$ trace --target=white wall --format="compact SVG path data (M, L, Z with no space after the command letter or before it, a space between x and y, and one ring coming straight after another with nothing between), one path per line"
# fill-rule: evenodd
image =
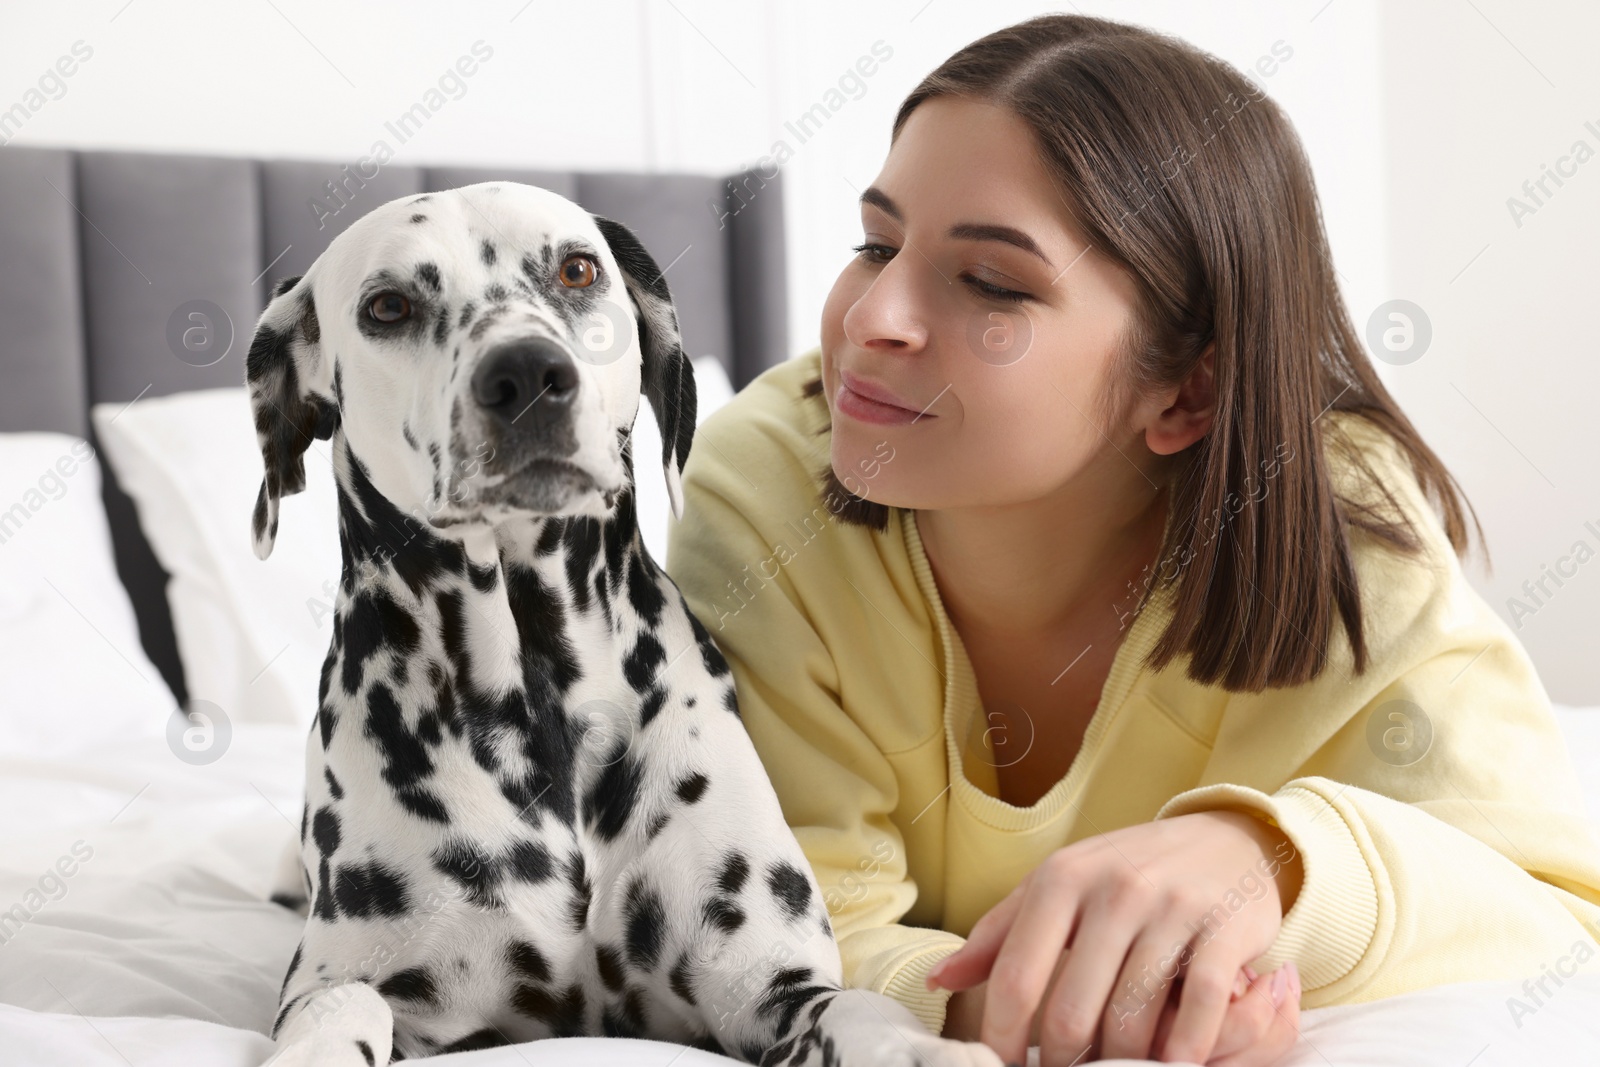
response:
M1454 471L1483 523L1495 570L1489 576L1477 562L1467 572L1528 648L1554 700L1600 705L1600 414L1600 362L1593 315L1600 293L1600 138L1600 69L1593 52L1600 35L1600 8L1591 3L1413 0L1385 6L1382 22L1390 260L1393 294L1421 305L1432 324L1433 344L1415 363L1387 368L1386 379L1422 432ZM1587 143L1587 162L1567 161L1561 187L1547 179L1539 207L1521 188L1568 155L1579 140ZM1513 196L1536 208L1518 221L1506 204ZM1529 597L1522 586L1543 578L1546 586ZM1559 586L1544 568L1567 570Z
M190 0L105 0L99 3L13 6L0 47L0 109L8 106L79 39L94 53L16 135L17 142L353 160L367 153L388 120L412 105L478 40L494 52L396 156L403 161L724 172L755 164L785 141L793 352L814 345L824 295L860 237L856 197L881 167L895 108L923 75L964 42L1056 6L1000 0L978 5L939 0L751 4L734 0L603 0L575 6L517 0L450 6L414 0L247 0L223 5ZM1245 0L1221 7L1170 0L1127 0L1063 5L1173 32L1247 70L1280 41L1293 55L1262 83L1292 116L1312 159L1345 296L1359 324L1385 300L1404 295L1425 307L1435 330L1432 350L1416 363L1383 371L1480 508L1499 567L1492 581L1471 573L1494 604L1583 535L1582 518L1600 523L1592 416L1578 406L1599 373L1577 318L1592 287L1600 163L1585 171L1520 230L1512 229L1501 201L1582 132L1583 100L1596 101L1592 58L1573 23L1577 5L1543 4L1539 19L1512 18L1509 0L1430 0L1380 12L1377 0ZM1600 562L1586 569L1520 629L1556 698L1600 702L1595 650L1600 633ZM788 124L841 87L844 101L821 129L803 141ZM1492 18L1544 66L1560 88L1547 87L1486 22ZM1555 484L1545 484L1462 397L1469 397ZM870 78L840 83L876 43L883 58ZM1490 249L1454 282L1450 281L1485 243Z

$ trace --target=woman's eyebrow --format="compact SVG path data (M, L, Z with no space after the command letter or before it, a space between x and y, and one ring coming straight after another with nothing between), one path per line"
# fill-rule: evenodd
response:
M946 235L953 239L1001 241L1017 247L1037 257L1053 269L1053 264L1034 240L1027 234L1014 228L995 224L973 223L959 223L950 227ZM877 207L897 222L904 223L903 213L889 196L876 186L870 186L860 195L860 204Z

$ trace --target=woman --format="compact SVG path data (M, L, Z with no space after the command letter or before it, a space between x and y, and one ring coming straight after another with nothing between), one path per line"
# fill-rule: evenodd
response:
M1094 17L1047 15L994 33L955 53L903 102L881 174L860 196L864 239L825 303L820 347L767 371L703 424L684 474L685 517L670 533L668 570L733 667L741 712L827 899L849 984L887 992L944 1035L985 1041L1010 1063L1038 1043L1045 1066L1120 1055L1236 1065L1272 1063L1295 1041L1299 1007L1364 1001L1438 983L1531 975L1600 932L1600 860L1546 695L1522 647L1460 574L1467 536L1460 490L1375 375L1340 299L1308 164L1286 117L1247 77L1178 40Z

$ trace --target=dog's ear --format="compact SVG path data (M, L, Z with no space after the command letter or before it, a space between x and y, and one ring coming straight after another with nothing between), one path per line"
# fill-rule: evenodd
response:
M246 361L246 379L265 473L252 516L253 547L258 558L266 559L272 551L278 526L279 500L305 489L304 453L314 438L328 439L337 427L339 410L334 394L332 359L323 355L320 327L310 285L300 277L283 279L274 286L273 297L259 319Z
M633 232L619 222L595 215L594 219L624 276L625 286L633 302L643 360L641 391L651 405L662 436L662 462L669 498L675 519L681 519L683 511L681 476L696 428L697 396L692 364L683 351L678 321L667 284L657 264Z

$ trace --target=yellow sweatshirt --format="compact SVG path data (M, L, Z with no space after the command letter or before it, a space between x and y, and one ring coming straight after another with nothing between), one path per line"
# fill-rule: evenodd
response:
M1263 973L1292 958L1302 971L1305 1008L1364 1001L1447 982L1571 973L1600 955L1600 850L1545 691L1520 643L1468 583L1403 454L1386 435L1354 417L1331 411L1416 519L1429 558L1405 557L1359 529L1352 533L1370 653L1367 672L1354 676L1347 634L1336 624L1326 671L1307 685L1241 695L1187 680L1183 655L1158 672L1141 665L1171 615L1167 596L1154 596L1130 622L1071 770L1031 808L998 800L995 765L1009 762L1028 739L985 728L974 672L943 606L911 512L893 507L884 533L840 521L821 501L815 473L828 465L830 420L825 397L803 398L801 385L819 372L820 348L767 370L700 425L684 472L685 516L670 529L666 568L730 662L744 721L827 899L849 985L888 993L938 1033L949 993L924 990L926 971L960 945L973 924L1051 852L1092 834L1198 810L1244 810L1277 824L1301 855L1305 881L1272 946L1252 964ZM1247 874L1222 906L1236 912L1259 889ZM1328 449L1336 484L1354 493L1347 465Z

